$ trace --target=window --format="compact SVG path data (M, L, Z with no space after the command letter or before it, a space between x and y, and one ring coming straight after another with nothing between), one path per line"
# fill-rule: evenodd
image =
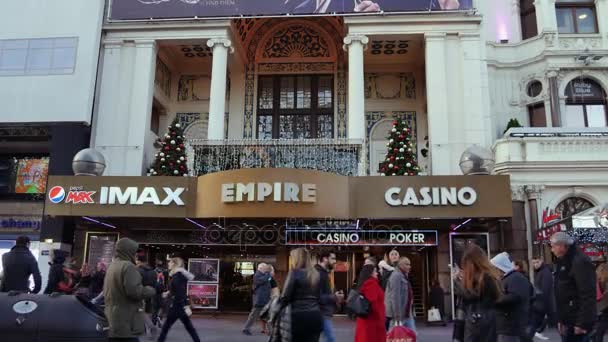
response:
M43 75L47 75L70 74L74 72L78 39L76 38L46 38L43 39L0 40L0 76Z
M544 104L543 102L531 105L528 106L529 119L530 123L530 127L547 127L546 120L546 116Z
M556 0L556 10L558 29L559 33L598 33L595 9L594 0Z
M608 126L608 111L606 103L606 93L597 82L591 79L583 78L579 78L571 81L566 88L566 110L564 124L567 127L604 127Z
M333 97L333 76L328 75L310 76L296 76L278 75L276 76L260 76L258 83L258 109L257 130L259 139L316 139L333 138L333 118L334 114Z
M531 38L538 35L537 27L536 10L535 12L534 0L520 0L520 14L521 20L522 38L523 40Z
M535 80L528 83L527 89L527 93L529 97L533 98L538 96L542 93L543 87L541 82L537 80Z

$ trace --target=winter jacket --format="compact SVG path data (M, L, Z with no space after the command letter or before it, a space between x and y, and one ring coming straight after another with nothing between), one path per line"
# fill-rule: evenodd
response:
M379 262L380 274L380 284L383 290L385 291L390 277L393 272L395 268L387 263L383 260Z
M140 273L142 277L142 282L143 286L147 286L152 287L156 290L156 294L158 294L157 284L156 277L156 273L153 268L147 265L141 265L137 267L137 268ZM150 298L145 300L145 313L152 313L152 298Z
M291 270L286 280L283 292L280 298L281 308L291 304L291 313L310 312L320 312L319 300L320 296L320 289L318 284L311 285L308 280L306 272L299 269Z
M534 279L534 285L537 291L537 295L535 301L535 310L542 314L546 314L549 318L550 321L554 321L556 312L553 278L553 273L549 265L544 264L535 272Z
M527 278L522 273L515 271L503 275L502 284L504 293L496 303L497 311L496 316L497 334L499 335L524 337L529 319L530 304L534 289Z
M41 289L41 277L37 262L37 261L29 249L25 246L14 246L9 253L5 253L2 257L2 265L4 275L0 286L0 292L18 291L25 292L30 292L29 282L30 275L32 275L34 279L34 289L30 291L35 294L39 293Z
M105 302L105 314L110 327L109 332L109 338L130 338L135 337L144 333L144 314L142 306L143 300L154 296L156 292L152 287L144 287L142 283L142 278L135 265L134 260L138 245L135 241L127 238L122 238L117 242L116 247L115 256L106 273L103 290Z
M100 294L103 290L103 285L106 273L105 271L98 271L89 276L91 277L89 286L90 292L89 290L90 294L91 297L95 297Z
M596 319L596 276L594 267L589 257L584 254L574 245L572 245L565 256L557 260L554 284L558 318L558 322L567 326L576 326L587 330L591 330Z
M455 290L455 294L459 296L464 313L465 328L464 329L464 342L497 342L496 325L496 316L495 303L499 298L500 294L497 289L493 284L494 280L490 275L486 274L483 279L484 285L478 295L463 287L460 281L454 281Z
M257 271L254 275L253 280L253 298L252 302L254 307L263 307L268 304L270 300L271 292L272 287L271 282L272 277L269 273Z
M386 316L398 321L411 317L412 309L412 302L413 302L411 286L405 274L401 271L397 269L391 275L388 281L384 297L386 310Z
M329 272L318 264L314 266L319 273L320 299L320 303L321 311L324 317L332 317L335 311L336 305L336 298L331 289L329 276Z
M183 268L178 268L170 272L171 279L169 285L169 291L171 296L172 302L172 307L176 308L183 307L188 305L187 286L188 281L193 280L195 276Z
M385 319L384 293L377 278L369 278L364 282L359 291L370 303L370 313L366 318L358 317L356 323L355 342L386 342Z

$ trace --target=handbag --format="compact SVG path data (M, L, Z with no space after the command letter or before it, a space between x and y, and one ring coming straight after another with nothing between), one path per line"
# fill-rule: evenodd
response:
M398 324L391 328L387 335L386 342L416 342L416 333L410 329L405 327Z
M358 317L368 317L370 310L370 303L358 290L352 289L349 293L347 300L346 305L347 310L353 314Z
M188 317L192 316L192 311L190 306L188 305L184 307L184 310L185 312Z
M427 321L430 322L437 322L442 321L442 318L439 309L432 307L429 311L428 309L427 317Z

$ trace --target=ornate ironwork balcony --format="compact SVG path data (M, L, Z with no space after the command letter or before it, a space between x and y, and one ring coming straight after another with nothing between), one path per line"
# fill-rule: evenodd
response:
M220 171L248 168L285 168L310 169L352 176L362 175L366 173L365 143L360 140L336 139L271 140L250 140L189 140L187 149L190 173L197 176Z

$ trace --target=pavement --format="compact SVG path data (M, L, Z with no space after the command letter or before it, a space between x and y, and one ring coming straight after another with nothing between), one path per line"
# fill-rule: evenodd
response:
M261 330L260 325L254 325L253 336L246 336L242 334L242 327L247 317L246 315L234 315L222 314L217 316L205 315L197 315L193 316L193 323L200 337L202 342L268 342L268 337L261 334ZM418 337L418 341L427 342L445 341L451 342L452 328L449 324L445 327L429 327L423 322L417 322ZM336 338L338 342L354 341L355 326L355 322L343 317L334 317L334 327L336 331ZM172 342L192 341L182 324L178 321L169 332L167 341ZM562 341L554 330L546 333L550 340L555 342ZM140 341L147 341L147 338L141 338ZM541 341L536 338L535 341Z

